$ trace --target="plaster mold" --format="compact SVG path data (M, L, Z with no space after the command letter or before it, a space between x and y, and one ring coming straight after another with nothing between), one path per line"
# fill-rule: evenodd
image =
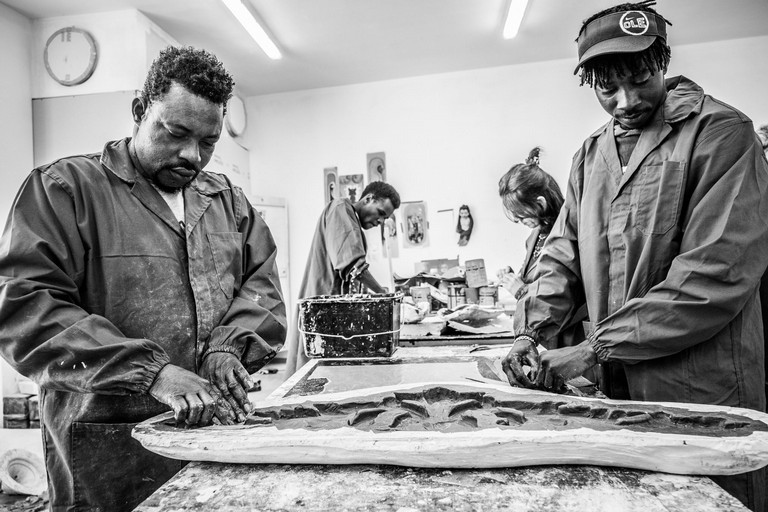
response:
M151 451L175 459L241 463L336 464L388 464L417 467L492 468L558 464L582 464L625 467L680 474L734 474L757 469L768 464L768 415L753 410L693 404L620 401L567 396L508 387L504 385L449 382L381 387L348 392L283 398L256 403L245 424L187 429L174 426L171 412L140 423L132 435Z

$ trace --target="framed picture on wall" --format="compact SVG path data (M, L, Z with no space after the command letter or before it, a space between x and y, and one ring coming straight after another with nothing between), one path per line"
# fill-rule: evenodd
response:
M387 182L387 173L385 159L385 152L367 153L367 176L369 184L375 181L380 181Z
M363 174L355 174L353 175L345 175L339 176L338 181L340 193L340 197L345 197L354 203L360 199L363 189L363 181L364 179Z
M403 243L404 247L427 247L429 244L429 228L426 202L422 201L416 202L406 202L401 204L401 213L403 236Z
M324 179L323 181L324 185L325 203L328 203L339 197L338 172L336 167L329 167L323 169L324 175Z

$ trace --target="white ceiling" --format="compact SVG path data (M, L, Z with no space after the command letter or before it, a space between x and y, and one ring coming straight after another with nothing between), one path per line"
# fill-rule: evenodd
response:
M235 77L239 93L248 96L480 68L565 58L575 59L575 38L583 20L592 14L619 2L608 0L530 0L519 34L514 40L504 40L501 36L508 0L248 0L282 51L283 59L275 61L268 59L218 0L0 0L31 19L128 9L138 9L182 44L206 48L216 54ZM669 41L674 50L674 45L768 35L768 0L659 0L656 9L674 24L669 31Z

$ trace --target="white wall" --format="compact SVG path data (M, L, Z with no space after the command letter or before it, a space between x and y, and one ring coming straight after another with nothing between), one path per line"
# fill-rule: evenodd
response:
M751 118L756 126L768 123L768 88L766 84L768 80L768 37L757 37L702 44L673 47L670 69L670 75L684 75L700 84L707 93L737 108Z
M130 91L142 89L147 69L160 50L169 44L179 44L138 10L123 10L71 16L64 16L38 19L33 22L33 29L32 92L33 98L42 98L121 91ZM42 58L47 40L55 31L70 26L76 26L89 32L95 40L98 51L97 64L93 74L86 82L75 86L64 86L56 82L48 75Z
M603 118L589 101L591 93L575 84L564 88L562 76L569 78L570 60L551 63L495 68L251 98L248 103L251 125L251 147L254 190L288 198L290 215L291 279L295 292L300 282L315 224L323 205L323 167L337 166L340 174L365 173L367 152L385 151L389 182L397 188L403 201L426 200L433 229L436 225L436 211L469 204L476 225L470 243L460 248L451 225L442 233L430 230L430 247L417 249L400 247L400 257L392 261L395 273L408 275L414 272L414 262L424 259L460 256L461 260L483 257L489 270L507 264L517 267L522 261L527 230L506 220L497 197L497 180L512 164L522 161L533 146L544 146L542 165L564 185L572 155L581 140ZM384 264L371 266L380 281L387 282ZM548 114L556 112L567 112L556 128ZM379 246L371 236L370 251Z
M30 85L31 39L31 21L0 2L0 45L3 49L2 61L4 70L0 75L0 109L3 113L4 122L0 123L0 153L3 159L1 168L3 185L0 189L0 214L3 226L16 192L24 179L31 170L33 158L32 143L32 109Z
M0 124L0 152L3 156L0 171L2 182L0 189L0 222L4 225L16 192L26 176L32 169L32 116L30 71L32 28L30 20L4 5L0 2L0 46L3 50L2 60L3 71L0 75L0 109L3 113L3 120ZM0 395L16 392L15 373L4 360L0 360L0 376L2 376L2 386Z
M404 201L427 200L432 227L430 247L424 249L402 248L393 263L396 274L412 274L416 260L445 257L484 258L489 274L507 263L516 268L521 264L528 230L505 219L497 193L498 178L513 164L523 161L531 147L543 146L541 165L565 187L571 158L584 139L608 119L587 87L579 87L578 78L572 75L573 59L563 60L254 97L247 100L254 193L286 197L289 204L292 296L296 296L317 218L323 206L323 167L338 167L339 174L365 173L367 152L385 151L389 180L399 191ZM768 36L673 48L671 75L682 73L760 122L768 122L765 84L768 79L768 59L756 59L768 51ZM461 249L450 226L437 233L436 211L449 208L456 210L463 203L470 205L476 225L470 243ZM374 274L385 283L387 273L374 229L369 237Z

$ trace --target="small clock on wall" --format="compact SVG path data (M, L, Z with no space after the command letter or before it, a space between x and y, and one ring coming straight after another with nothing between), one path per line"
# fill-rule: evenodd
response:
M96 43L92 36L85 30L75 27L67 27L55 31L46 42L43 58L47 72L55 81L64 86L72 86L80 84L89 79L96 67L98 55Z
M246 109L243 101L239 96L233 95L229 100L227 104L227 112L225 118L225 125L228 132L233 138L238 137L244 133L247 123Z

